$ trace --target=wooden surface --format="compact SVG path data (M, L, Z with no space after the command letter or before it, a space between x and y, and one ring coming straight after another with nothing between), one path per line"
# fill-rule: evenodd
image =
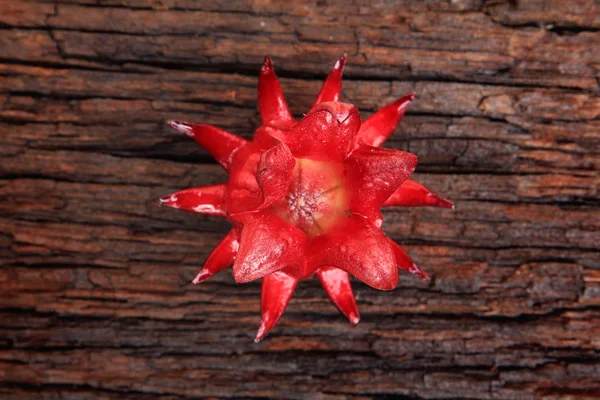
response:
M116 0L0 1L0 398L7 399L156 399L278 397L303 399L384 398L600 398L600 96L600 5L593 0L306 1L276 3L268 1ZM181 188L223 182L227 175L191 140L165 126L165 118L210 123L249 138L259 122L254 96L260 62L271 53L293 112L299 116L308 109L332 63L343 53L348 53L343 99L357 105L365 118L378 107L413 90L418 98L387 146L412 151L421 159L414 178L456 202L457 209L394 209L386 211L385 232L405 246L433 278L428 284L403 273L396 292L379 292L355 282L362 322L353 329L327 300L316 279L302 282L280 324L258 345L252 341L259 322L260 283L235 285L229 271L195 287L189 284L210 250L228 230L228 222L157 207L156 198Z

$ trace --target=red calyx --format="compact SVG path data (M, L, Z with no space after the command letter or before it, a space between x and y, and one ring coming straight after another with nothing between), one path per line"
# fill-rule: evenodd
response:
M409 153L379 147L395 129L414 98L414 93L405 96L379 110L362 123L356 106L340 102L341 78L346 58L339 58L324 84L311 110L299 121L295 120L289 110L269 56L261 69L258 87L258 102L262 123L251 142L213 126L170 121L171 126L193 138L212 155L230 174L230 180L225 184L187 189L161 198L160 204L192 212L229 218L234 227L209 256L203 268L192 282L199 283L232 264L234 277L239 283L262 279L261 311L262 321L255 341L261 340L282 316L299 280L317 276L331 301L355 325L360 319L348 274L379 290L393 290L398 282L398 268L429 280L423 270L414 263L402 248L382 233L380 207L397 206L430 206L453 208L453 204L409 178L416 166L418 157Z

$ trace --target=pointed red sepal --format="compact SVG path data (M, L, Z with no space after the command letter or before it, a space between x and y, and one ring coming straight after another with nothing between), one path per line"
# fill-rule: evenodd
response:
M257 131L261 136L235 154L233 167L229 172L230 176L227 200L228 217L235 221L237 214L250 212L259 211L280 200L288 193L290 179L293 173L296 161L287 146L269 132L273 128L261 128Z
M345 55L338 59L335 64L333 68L326 79L315 101L315 102L311 108L315 107L318 103L333 101L338 101L339 99L342 87L342 75L343 71L346 61L346 57Z
M402 119L406 111L414 99L414 93L409 94L383 107L363 122L360 129L358 137L362 143L372 146L377 147L384 143L387 138L392 134Z
M307 253L309 257L308 264L315 269L325 266L332 266L350 273L368 285L381 290L391 290L396 286L398 279L398 274L392 249L385 235L366 219L358 215L353 215L338 225L334 230L316 237L311 242Z
M243 223L238 254L234 264L234 277L237 283L249 282L286 267L295 266L301 271L304 262L306 242L306 234L294 226L268 211L261 211L235 217Z
M404 250L401 246L400 246L394 241L388 238L388 240L394 252L396 262L398 269L406 271L412 274L420 277L426 280L430 280L429 276L425 272L422 268L417 265Z
M329 298L333 303L348 319L352 324L356 325L360 321L360 317L348 274L344 271L340 269L332 267L321 267L315 272Z
M267 56L261 69L258 85L258 106L261 117L262 125L271 125L283 129L287 129L294 125L295 121L289 109L283 93L278 79L273 68L270 56Z
M283 140L296 158L309 158L316 161L342 161L353 148L356 135L360 127L360 117L357 109L354 105L338 102L322 102L312 109L306 115L298 124L285 133Z
M401 151L373 147L360 144L344 161L346 189L350 195L349 209L368 217L378 215L380 209L383 204L394 192L413 172L417 163L417 157L413 154Z
M167 121L171 126L181 132L191 137L213 157L220 164L229 171L234 153L248 142L244 139L238 136L213 126L204 124L193 124L185 122L173 121Z
M224 202L226 187L225 183L216 185L186 189L161 198L159 199L159 203L166 206L191 212L208 215L217 216L225 216Z
M236 214L260 209L263 199L262 191L256 180L256 167L264 150L257 143L253 142L245 146L235 153L231 169L229 171L228 194L226 200L226 207L229 219L234 219Z
M450 209L454 209L454 204L450 201L432 192L424 186L413 180L407 178L402 184L385 202L382 206L402 206L406 207L413 206L429 206L446 208Z
M229 266L233 264L235 258L239 247L238 235L235 229L232 229L215 248L208 257L202 269L196 276L192 282L197 284L207 279Z
M262 281L261 300L261 311L262 317L259 329L255 338L255 343L263 339L279 320L286 308L298 283L298 279L291 276L281 271L277 271L264 277Z
M267 207L275 202L280 200L288 193L290 180L296 163L295 159L286 145L282 143L266 151L262 154L258 164L256 179L263 193L263 203L261 208Z

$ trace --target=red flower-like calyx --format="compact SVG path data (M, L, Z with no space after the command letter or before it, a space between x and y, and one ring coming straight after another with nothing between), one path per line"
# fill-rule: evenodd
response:
M345 56L339 59L323 85L311 110L298 123L291 114L268 56L261 70L258 86L258 105L262 122L252 142L210 125L170 121L174 128L192 137L230 173L229 183L187 189L162 198L161 204L197 213L227 217L234 227L211 253L202 269L193 282L199 283L232 264L234 277L238 283L262 279L261 311L262 321L255 341L262 339L281 317L300 279L308 279L315 273L330 299L353 324L358 324L359 316L348 273L376 289L391 290L397 285L399 268L427 279L425 272L413 262L404 250L382 232L381 206L434 206L452 208L451 202L434 194L419 183L408 179L417 164L417 157L409 152L378 148L395 129L415 95L410 94L382 108L362 123L356 106L339 101Z

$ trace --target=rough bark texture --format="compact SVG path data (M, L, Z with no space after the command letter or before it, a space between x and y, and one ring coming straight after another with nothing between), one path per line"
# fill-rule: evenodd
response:
M595 0L297 1L87 0L41 1L0 0L0 396L4 399L179 399L199 397L374 398L600 398L600 94L600 7ZM393 209L386 212L385 229L433 276L430 283L403 274L396 292L378 292L355 282L362 322L353 329L329 302L316 280L302 282L281 322L262 343L251 342L259 321L259 282L237 286L227 271L196 287L189 284L208 253L228 229L228 222L157 207L155 199L178 189L223 182L227 175L191 140L165 126L165 118L211 123L249 138L258 123L255 86L263 55L271 54L294 113L307 111L328 69L344 51L349 54L343 98L357 105L365 117L382 105L413 90L417 99L387 147L406 149L420 156L415 179L456 202L457 210Z

